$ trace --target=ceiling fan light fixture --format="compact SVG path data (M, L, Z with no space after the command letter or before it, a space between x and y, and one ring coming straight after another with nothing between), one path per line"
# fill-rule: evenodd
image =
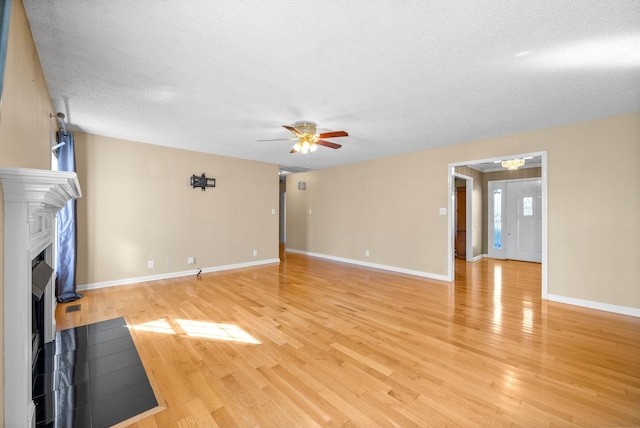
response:
M313 152L318 149L317 148L315 141L311 140L310 140L308 136L304 136L294 145L293 149L297 152L299 152L303 154L308 154L309 152Z
M305 134L315 135L316 133L316 123L308 121L299 121L293 124L294 128L300 132L300 133Z
M325 140L328 138L347 137L349 134L345 131L336 131L320 133L317 133L316 123L307 121L300 121L293 124L295 126L281 125L286 129L294 134L296 138L291 138L286 140L297 140L289 153L298 153L307 154L316 151L319 145L333 149L339 149L342 145ZM260 141L274 141L285 140L283 139L277 139L273 140L257 140Z

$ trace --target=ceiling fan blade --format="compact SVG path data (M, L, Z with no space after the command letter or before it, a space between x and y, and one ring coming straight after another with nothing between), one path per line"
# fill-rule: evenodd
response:
M272 139L256 140L259 142L279 141L287 141L296 140L299 138L284 138L280 139Z
M331 132L323 133L319 134L319 138L323 139L324 138L328 138L345 137L349 134L345 131L333 131L335 132Z
M295 128L291 126L286 125L282 125L284 128L290 131L296 135L297 136L299 136L303 134Z
M331 142L323 140L318 140L316 143L316 144L334 149L339 149L341 146L342 145Z

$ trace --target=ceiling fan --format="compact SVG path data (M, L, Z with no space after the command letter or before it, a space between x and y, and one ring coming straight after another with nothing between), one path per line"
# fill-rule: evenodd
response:
M260 141L277 141L288 140L297 141L289 153L298 153L306 154L315 151L318 145L334 149L338 149L342 146L324 139L328 138L345 137L349 134L345 131L336 131L317 134L316 131L316 124L308 121L300 121L293 124L293 126L285 125L281 125L286 129L292 132L296 137L285 139L257 140Z

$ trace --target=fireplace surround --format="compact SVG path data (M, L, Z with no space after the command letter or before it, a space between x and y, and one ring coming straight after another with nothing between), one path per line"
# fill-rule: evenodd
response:
M35 407L32 396L32 260L46 249L46 263L55 266L55 228L55 215L69 200L81 197L81 192L76 173L34 169L1 167L0 178L4 195L4 388L5 427L35 427ZM50 283L44 294L44 341L49 342L54 339L55 327L54 311L55 307L54 288Z

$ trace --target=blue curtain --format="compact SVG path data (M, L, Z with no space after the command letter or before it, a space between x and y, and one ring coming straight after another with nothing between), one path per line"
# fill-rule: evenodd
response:
M70 302L82 298L81 294L76 293L76 257L77 237L76 214L76 201L73 199L68 201L61 211L58 214L58 254L56 270L57 271L56 288L56 295L59 302ZM57 144L64 143L64 145L58 148L58 171L71 171L75 172L75 157L73 133L60 131L57 134Z
M0 100L1 100L4 76L5 64L10 20L11 0L0 0Z

